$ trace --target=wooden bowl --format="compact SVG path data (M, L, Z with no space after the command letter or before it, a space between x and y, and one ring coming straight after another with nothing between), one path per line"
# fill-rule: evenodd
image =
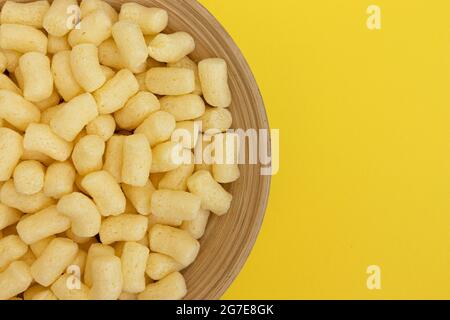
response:
M188 289L187 299L219 299L242 268L253 246L262 223L268 198L270 185L270 176L260 176L261 165L241 165L241 176L239 180L226 187L233 195L232 206L226 215L219 217L212 215L205 234L201 240L201 249L196 261L183 272L186 278ZM233 98L233 102L230 108L233 118L233 128L252 129L269 129L268 121L263 103L257 84L241 52L228 34L214 17L201 5L195 0L136 0L136 2L146 6L154 6L166 9L169 13L169 31L185 31L191 34L196 40L196 51L190 56L196 61L209 57L220 57L228 61L229 83ZM106 0L118 10L121 4L132 1ZM17 2L28 2L31 0L20 0ZM0 0L1 6L5 0Z

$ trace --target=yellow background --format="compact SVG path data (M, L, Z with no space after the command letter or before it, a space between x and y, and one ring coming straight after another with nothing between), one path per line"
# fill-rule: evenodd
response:
M281 129L281 170L273 179L269 204L263 227L248 262L223 298L230 299L429 298L450 298L450 1L446 0L307 0L200 0L216 16L235 40L249 62L263 94L271 127ZM382 30L370 32L366 26L366 9L371 4L380 5L382 12ZM366 286L366 267L373 264L381 266L382 290L370 292Z

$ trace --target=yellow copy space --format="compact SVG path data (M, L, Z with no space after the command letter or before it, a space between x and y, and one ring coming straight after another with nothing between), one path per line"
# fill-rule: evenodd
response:
M230 299L329 299L450 298L450 0L348 0L344 1L328 0L201 0L231 34L250 64L263 94L271 127L281 129L281 170L273 179L269 205L261 232L247 264L223 298ZM367 7L373 4L381 7L382 29L372 32L366 27ZM378 265L381 269L381 290L369 291L366 286L368 265Z

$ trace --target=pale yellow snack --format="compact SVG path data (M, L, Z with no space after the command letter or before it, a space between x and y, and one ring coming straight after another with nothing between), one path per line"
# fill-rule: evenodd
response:
M114 217L109 217L103 220L100 229L100 239L103 244L110 244L117 241L139 241L145 234L147 230L148 226L148 221L147 217L141 215L131 214L124 214Z
M208 220L210 215L209 211L204 209L200 209L197 215L193 220L187 221L183 221L182 226L181 224L180 229L188 231L195 239L200 239L203 235L205 231Z
M193 92L193 94L200 95L202 94L202 90L198 74L198 67L196 63L188 57L187 56L174 63L167 63L167 67L169 67L186 68L191 70L194 72L195 82L195 88Z
M144 71L146 67L146 61L148 56L148 52L144 37L140 29L138 24L129 20L122 20L115 23L112 28L112 35L121 56L128 69L134 73L139 73Z
M50 97L53 91L53 79L50 67L50 60L44 53L36 52L27 52L19 58L19 66L23 80L23 94L25 99L32 102L38 102Z
M144 237L138 241L136 242L146 247L149 247L148 238L147 234L145 235L144 236ZM147 284L148 282L151 279L146 279Z
M20 69L20 65L19 62L15 70L13 75L11 75L12 77L19 87L21 91L20 92L21 94L24 88L24 81L22 73ZM20 59L19 57L19 61L20 63ZM22 54L21 57L23 56Z
M36 258L39 257L51 241L57 237L55 235L51 235L47 237L38 241L34 242L29 245L30 247L30 249Z
M192 154L192 161L189 163L180 165L179 167L173 170L166 172L158 184L158 189L163 189L181 191L187 191L187 179L193 174L195 165L194 166L193 156Z
M0 73L2 73L6 70L7 64L7 59L6 55L2 52L0 52Z
M21 239L28 244L32 244L47 237L61 233L70 228L71 223L69 219L58 211L55 205L52 205L34 214L22 218L17 225L17 231Z
M75 15L78 5L76 0L54 0L51 5L49 9L45 15L43 19L43 28L51 35L61 37L67 34L74 26L75 19L70 20L71 16L70 14Z
M212 165L212 173L214 180L220 183L230 183L237 180L240 176L240 172L238 164L240 148L240 137L235 133L214 134L213 141L215 153L214 156L214 162Z
M209 210L217 215L222 215L227 213L230 206L231 205L232 195L225 190L219 183L215 181L209 172L204 170L201 170L196 172L188 179L187 183L189 191L194 194L200 196L201 200L201 207L204 209Z
M232 123L232 116L229 110L223 108L219 108L207 107L203 115L197 119L202 123L202 132L211 132L214 134L218 132L223 132L230 128Z
M14 73L15 70L18 65L19 58L23 54L19 52L14 50L4 49L2 47L1 52L6 56L7 60L7 63L6 68L10 73Z
M87 286L91 287L92 285L92 263L95 259L96 258L102 256L114 256L114 248L110 246L99 243L94 243L90 245L87 256L86 261L86 263L84 275L84 282L85 282Z
M116 127L116 123L113 116L109 114L104 115L100 115L87 124L86 131L88 135L96 135L103 139L106 143L113 135Z
M195 239L186 231L172 227L158 224L155 224L149 231L149 242L151 251L165 254L173 258L184 266L190 265L196 258L200 248L199 242Z
M144 291L146 283L145 277L145 273L147 264L147 260L149 255L149 250L147 247L136 242L125 242L122 251L121 258L123 279L123 283L122 290L126 292L133 293L139 293Z
M147 262L146 273L151 279L156 280L160 280L173 272L179 271L184 268L182 264L178 262L174 259L164 254L158 253L150 253Z
M12 262L6 270L0 273L0 288L3 288L0 291L0 300L6 300L11 298L25 291L29 286L33 280L30 270L30 268L25 262L21 261Z
M170 113L163 111L157 111L152 113L136 128L135 133L139 133L144 134L147 138L149 143L152 147L162 142L169 140L170 137L176 126L176 122L174 117Z
M64 195L68 194L72 192L76 174L74 167L71 162L55 162L50 165L47 169L45 176L44 183L44 194L49 197L57 199L61 198Z
M138 300L180 300L187 294L187 290L185 281L183 276L178 272L173 272L164 278L154 283L149 284L143 292L138 295Z
M89 300L89 288L85 284L80 281L79 284L79 289L74 283L72 288L70 285L73 281L71 278L75 277L68 274L64 274L58 278L51 286L51 290L59 300Z
M145 71L137 74L135 74L137 80L139 84L139 90L142 91L148 91L148 90L145 83L146 73Z
M55 53L52 59L51 68L54 80L55 86L59 93L66 102L81 94L83 90L76 80L72 71L70 59L71 51L66 50Z
M145 91L139 91L138 93L129 99L126 103L124 107L114 113L114 118L120 128L128 130L132 130L137 128L150 114L160 109L160 103L155 95L149 92Z
M19 260L24 262L28 264L27 265L31 266L34 262L36 259L36 258L32 251L31 251L29 247L27 251Z
M101 9L97 9L82 19L80 23L80 27L74 29L69 33L68 37L68 41L71 47L84 43L89 43L93 44L97 46L101 44L104 40L108 39L111 35L111 31L112 23L111 19L105 11Z
M46 55L47 49L47 38L43 32L33 27L25 25L19 24L2 24L0 27L0 47L5 50L12 50L16 51L20 53L24 53L33 51L42 53Z
M83 243L79 243L78 241L80 249L85 250L83 251L88 251L91 246L95 244L98 244L96 237L90 237L87 242ZM86 260L86 266L87 264L87 258Z
M132 293L124 292L122 292L118 298L118 300L137 300L137 295Z
M19 221L22 215L22 214L19 210L12 208L9 207L1 203L0 204L0 230L2 230L9 226L14 224Z
M39 162L34 160L27 160L19 163L16 167L14 171L13 178L15 188L18 192L23 194L30 195L40 192L42 190L44 183L45 170L43 165Z
M72 229L70 229L66 231L65 234L68 238L72 240L78 244L86 244L95 239L95 237L87 237L79 236L74 233L73 233Z
M122 108L128 100L131 97L138 92L139 86L137 81L132 72L127 69L123 69L118 72L100 88L93 93L98 106L99 114L110 114Z
M12 180L8 180L2 185L0 192L0 202L8 206L19 210L24 213L34 213L39 211L49 206L55 202L52 199L44 195L42 191L32 195L25 195L17 192L14 187L14 183Z
M157 190L152 194L151 205L151 211L154 216L170 219L191 220L195 219L200 209L201 201L200 197L185 191L163 190Z
M138 24L143 34L150 35L157 34L165 29L168 23L168 15L167 11L159 8L149 8L139 4L130 2L131 3L126 3L121 6L119 17L119 20L129 20L133 21Z
M116 73L113 69L107 66L102 65L100 66L104 75L106 79L106 81L108 81L113 78Z
M170 226L175 227L180 227L183 221L179 219L175 218L167 217L159 217L152 214L151 213L148 217L148 229L150 230L154 225L158 224Z
M40 123L43 124L50 125L50 121L55 117L58 112L65 104L65 102L63 102L53 107L51 107L43 111L42 110ZM33 151L31 152L35 152L37 151ZM32 150L27 150L30 151Z
M47 53L51 54L55 54L61 51L66 51L71 49L71 47L69 43L68 42L67 36L63 36L59 37L58 36L48 35Z
M193 52L195 48L195 42L191 35L185 32L177 32L170 34L165 34L161 33L157 35L154 39L152 39L148 46L148 50L150 57L160 62L174 63L180 60L184 57Z
M0 74L0 90L2 90L2 89L11 91L17 94L21 94L21 90L9 77L4 74Z
M121 260L117 257L113 255L102 255L94 258L91 265L92 271L92 286L89 295L90 299L95 300L116 300L121 295L123 284L123 277L122 273Z
M39 122L40 118L40 110L32 103L26 100L20 95L11 91L7 90L0 90L0 117L21 131L25 131L31 122Z
M100 232L101 216L94 202L82 193L76 192L63 196L58 202L57 209L60 213L67 217L71 220L71 229L74 234L80 237L93 237Z
M61 107L57 114L54 116L50 122L50 126L53 131L62 138L69 142L74 140L77 136L89 122L95 119L98 115L97 105L93 97L90 93L85 93L76 97L75 97Z
M116 22L118 19L118 14L112 6L105 1L99 0L82 0L80 4L81 14L81 18L83 18L87 16L91 13L98 9L100 9L106 12L110 18L112 22Z
M202 208L209 210L214 213L218 215L222 215L228 212L228 210L230 207L232 198L231 194L226 191L218 182L216 182L208 171L200 170L195 173L188 179L187 183L189 191L201 197L202 201Z
M79 247L79 249L76 256L69 266L67 272L73 273L78 271L76 267L80 268L79 269L80 275L80 279L84 272L87 258L87 254L84 250ZM74 241L78 239L71 239L78 244L79 244L81 243L76 241ZM67 234L71 231L69 230L65 232ZM86 243L87 243L87 241L82 243L80 244ZM88 239L92 239L90 236ZM80 238L81 237L77 238L80 239Z
M54 161L55 160L46 155L42 153L36 151L26 150L28 149L23 149L23 153L21 157L21 160L35 160L40 162L46 166L47 166L51 165Z
M201 121L178 121L176 125L175 129L172 135L172 141L178 141L182 144L183 148L192 149L196 146L198 139L200 135L201 125Z
M67 272L72 273L76 273L77 276L80 275L80 280L83 275L85 270L85 269L87 258L87 252L80 247L80 245L82 245L88 243L94 239L96 238L92 237L80 237L76 236L71 233L71 230L67 230L66 233L70 239L77 243L79 246L79 249L76 256L69 266ZM72 237L69 236L70 234ZM79 270L79 275L78 273Z
M191 152L183 147L181 143L172 141L168 141L157 145L152 149L152 162L151 173L166 172L173 170L177 168L183 164L186 159L190 160L191 156Z
M152 161L152 154L149 142L144 134L137 133L125 137L123 145L122 166L122 171L121 176L123 182L129 185L140 187L145 186L149 178Z
M204 98L212 106L225 108L231 105L231 93L228 84L228 79L227 64L223 59L217 58L211 58L209 59L205 59L199 62L198 67L199 77Z
M105 83L106 79L99 62L98 55L98 49L94 44L84 43L73 47L70 56L70 64L73 75L78 84L87 92L92 92L98 89Z
M33 297L37 294L46 290L46 288L45 287L38 284L35 284L31 286L24 292L23 293L23 299L26 300L32 300Z
M165 95L181 95L188 94L193 92L195 88L195 78L193 70L182 68L164 68L158 67L156 68L152 68L146 73L146 77L145 82L148 90L154 94Z
M111 37L103 42L99 45L98 50L99 60L101 64L115 69L123 69L127 67L125 62L120 54L116 44Z
M205 112L205 104L203 100L200 96L193 94L186 94L188 95L174 96L165 96L160 99L161 109L170 113L174 116L176 121L180 121L191 120L201 117Z
M37 151L42 153L58 161L64 161L69 158L73 148L73 143L67 141L61 138L57 135L51 130L50 126L43 124L31 123L26 130L24 138L24 148L33 151Z
M27 252L28 248L27 244L26 244L16 235L10 235L0 239L0 270L2 270L8 266L12 262L20 258Z
M42 111L44 111L47 109L55 106L59 104L61 100L61 98L57 91L53 88L52 94L47 98L43 100L36 102L35 101L35 105Z
M48 289L46 289L41 292L38 293L33 296L32 300L58 300L58 298Z
M108 141L106 145L105 158L104 162L103 169L110 173L118 183L122 182L121 174L122 172L123 145L125 137L118 135L113 135Z
M75 167L79 175L84 176L92 172L97 171L102 169L103 163L103 156L105 149L105 144L104 140L100 137L96 135L86 135L79 140L76 144L73 151L72 156L72 160Z
M0 181L6 181L10 179L14 171L14 169L19 161L23 153L23 140L22 136L13 130L6 128L0 128Z
M94 200L102 216L119 215L124 212L126 204L126 199L119 185L111 174L103 170L90 173L84 177L81 183L82 186Z
M146 184L142 187L129 185L122 183L122 189L125 194L127 198L132 204L135 209L140 214L145 215L149 215L151 212L151 201L152 193L156 190L149 179Z
M27 3L22 3L11 1L6 1L3 6L1 11L0 20L0 24L6 24L10 23L17 24L26 25L38 28L42 28L43 24L43 20L45 15L50 7L49 3L45 0L40 0Z
M78 245L70 239L64 238L54 238L48 245L42 253L33 264L31 267L31 273L36 282L44 286L49 286L61 275L74 259L76 257L78 250Z

